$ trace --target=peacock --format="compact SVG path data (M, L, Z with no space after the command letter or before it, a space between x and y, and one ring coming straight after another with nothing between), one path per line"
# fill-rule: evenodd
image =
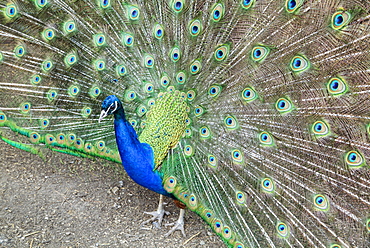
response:
M229 247L370 247L370 2L365 0L65 0L0 0L0 138L8 144L39 155L44 148L89 159L97 157L122 164L128 175L138 184L160 194L160 203L157 211L148 213L154 216L147 221L162 220L164 214L163 197L174 198L182 209L178 220L171 231L184 230L182 218L185 208L197 213Z

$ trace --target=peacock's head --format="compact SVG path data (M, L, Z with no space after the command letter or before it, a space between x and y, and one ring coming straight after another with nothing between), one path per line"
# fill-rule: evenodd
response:
M117 110L122 109L122 104L120 100L114 95L110 95L103 100L102 104L102 108L101 113L99 118L99 122L104 118L109 115L114 114Z

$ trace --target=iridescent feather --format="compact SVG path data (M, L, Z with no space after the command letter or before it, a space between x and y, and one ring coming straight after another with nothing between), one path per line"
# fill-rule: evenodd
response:
M41 0L1 0L0 5L0 121L1 139L14 146L35 153L43 146L57 151L85 157L99 157L117 162L122 162L117 147L111 118L107 118L98 123L102 100L113 94L121 100L126 119L141 141L147 143L154 153L151 166L161 179L165 190L203 218L229 247L369 247L370 225L370 41L370 2L358 0L218 0L149 0L118 1L114 0L82 1Z

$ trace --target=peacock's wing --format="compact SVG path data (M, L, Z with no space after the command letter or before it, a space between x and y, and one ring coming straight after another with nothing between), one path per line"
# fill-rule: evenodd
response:
M190 61L186 68L189 112L189 121L184 137L176 148L172 150L162 166L165 188L205 219L230 247L369 247L370 225L370 175L368 166L370 159L370 73L369 69L370 33L370 4L365 1L273 1L233 1L188 3L186 13L195 20L189 23L189 28L197 22L201 31L198 36L190 37L188 28L188 39L182 44L184 58ZM191 71L196 64L200 71ZM197 15L199 9L204 10Z

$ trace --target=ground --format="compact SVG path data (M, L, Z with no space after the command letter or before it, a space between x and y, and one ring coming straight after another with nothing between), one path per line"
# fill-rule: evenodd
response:
M187 236L183 237L179 231L166 238L163 236L171 227L156 228L155 224L148 224L140 229L140 224L149 217L143 211L152 211L156 209L159 195L136 184L130 179L119 164L99 160L83 159L61 153L44 152L45 158L12 147L1 141L0 142L0 247L168 247L224 247L222 242L201 218L189 210L185 213L185 229ZM171 214L165 217L163 224L173 222L178 218L178 210L170 198L166 198L167 205L166 209Z

